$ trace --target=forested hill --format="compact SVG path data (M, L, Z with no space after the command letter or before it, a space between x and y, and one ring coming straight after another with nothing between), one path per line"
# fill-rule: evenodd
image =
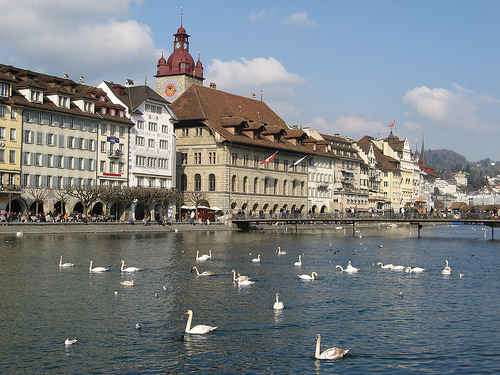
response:
M494 162L488 158L477 162L470 162L462 155L456 152L449 150L442 149L440 150L425 150L424 161L425 159L425 165L432 167L435 171L437 176L444 179L449 179L453 177L453 174L459 171L466 171L469 175L469 183L468 190L475 190L485 185L486 181L485 176L493 177L500 174L500 162Z

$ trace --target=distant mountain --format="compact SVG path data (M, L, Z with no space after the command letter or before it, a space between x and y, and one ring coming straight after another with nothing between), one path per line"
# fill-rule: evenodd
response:
M442 149L440 150L426 150L424 155L425 165L432 167L436 171L442 171L447 170L452 172L456 172L465 170L470 164L464 156L456 152L449 150Z
M432 167L435 171L437 176L443 179L452 179L454 174L459 171L465 171L468 175L469 184L468 186L468 190L475 190L487 184L486 176L492 177L500 174L500 162L493 161L488 158L477 162L469 162L463 155L450 150L443 149L439 150L425 150L424 160L426 166Z

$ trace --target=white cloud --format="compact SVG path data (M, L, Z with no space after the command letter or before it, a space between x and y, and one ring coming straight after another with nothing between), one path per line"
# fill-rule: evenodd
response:
M223 61L215 58L208 67L207 72L208 81L216 82L218 88L225 90L233 90L237 91L248 90L252 90L258 94L261 88L277 89L286 91L292 86L303 83L303 79L299 75L288 72L285 68L279 61L272 57L266 58L259 57L249 60L242 58L239 60Z
M305 27L311 27L317 25L314 21L310 19L308 13L306 12L296 12L284 18L284 23L291 25L293 25Z
M267 13L267 11L263 9L264 10L256 11L251 11L248 17L250 21L255 22L260 20L266 17Z
M462 88L453 91L445 88L429 88L426 86L420 86L412 89L406 92L403 98L403 102L411 107L420 115L425 118L439 122L443 125L448 125L456 127L457 125L468 128L476 126L478 121L476 114L477 106L471 94Z
M74 0L70 1L62 0L18 0L14 1L0 0L0 22L3 26L0 35L0 42L14 55L19 66L35 70L40 69L49 73L60 74L67 72L77 77L81 74L99 79L105 78L105 74L111 73L132 76L139 73L143 77L145 65L150 71L154 69L153 60L155 51L154 44L149 26L127 18L130 7L134 4L141 4L142 0Z
M328 134L333 134L338 133L342 135L357 139L365 135L368 135L377 137L387 132L387 124L383 123L383 122L355 115L349 116L343 115L336 118L334 123L323 117L316 117L312 119L311 124L312 128Z

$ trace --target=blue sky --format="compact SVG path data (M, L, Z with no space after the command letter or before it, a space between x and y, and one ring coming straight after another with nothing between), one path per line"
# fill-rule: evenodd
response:
M0 21L4 26L0 41L6 47L1 49L0 60L5 63L58 75L68 72L75 81L82 74L88 82L98 84L102 78L122 82L128 77L142 83L147 75L149 84L153 84L156 62L163 49L167 55L172 49L172 35L179 26L181 5L184 13L184 25L191 36L191 52L194 58L200 52L208 82L214 80L220 89L247 96L264 89L264 99L290 124L309 126L330 133L339 133L358 139L364 135L381 136L388 132L387 124L396 119L396 134L408 138L413 147L425 136L426 148L447 148L462 153L472 161L488 157L500 160L499 136L500 94L498 75L500 55L496 42L500 29L499 23L500 3L491 1L462 2L452 1L312 1L308 2L276 1L229 2L225 1L193 2L142 0L76 0L14 1L0 0ZM19 23L20 16L29 22Z

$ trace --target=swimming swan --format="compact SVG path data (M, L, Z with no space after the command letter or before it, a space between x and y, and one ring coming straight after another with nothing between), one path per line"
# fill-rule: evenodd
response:
M341 358L348 354L349 350L350 349L344 349L333 347L326 350L321 353L320 350L321 335L317 333L316 338L316 346L315 357L316 359L325 360L336 360Z
M59 265L60 268L67 268L72 267L75 265L72 263L62 263L62 256L60 256Z
M236 276L236 272L233 268L232 272L233 276L233 281L237 282L245 280L249 280L249 277L247 276L243 276L238 274L238 276Z
M124 286L134 286L135 284L133 280L124 280L126 281L121 281L120 284Z
M202 276L213 276L214 274L214 273L209 271L205 271L201 273L199 271L197 267L198 266L193 266L191 270L191 272L196 271L197 277Z
M420 267L416 267L412 268L411 266L407 266L405 269L405 272L408 273L421 273L425 271L425 269Z
M381 269L387 269L392 270L394 266L392 265L394 264L387 264L385 265L381 262L377 262L377 266L380 266Z
M141 270L140 268L134 267L126 267L125 269L125 262L122 258L121 263L121 272L136 272Z
M346 268L344 268L341 266L340 265L336 265L336 270L337 268L339 269L343 272L351 273L355 273L359 271L359 269L352 266L352 265L351 261L348 261L348 264Z
M66 338L65 343L64 341L65 346L69 346L75 344L78 340L75 338L68 338L70 337Z
M196 255L196 261L201 262L203 262L209 259L210 256L206 254L201 256L199 256L199 250L197 250Z
M277 255L285 255L288 253L285 251L281 250L280 246L278 246L277 251Z
M238 280L237 283L239 287L244 286L248 286L254 284L255 282L248 279L244 280Z
M93 260L90 260L89 272L92 273L98 273L105 272L110 270L110 267L92 267L93 263Z
M279 301L279 293L276 293L275 296L275 302L273 306L273 309L276 310L280 310L284 309L284 303L281 301Z
M298 261L294 263L294 266L300 266L298 267L302 266L302 264L301 255L298 256Z
M305 274L297 275L300 279L305 280L315 280L318 276L319 275L315 272L311 272L313 273L310 275Z
M446 258L445 263L446 265L441 272L444 275L451 275L452 271L451 267L449 267L449 264L447 259Z
M193 312L192 310L188 310L184 313L188 315L188 318L185 330L186 333L195 334L204 334L209 333L218 328L206 325L197 325L192 328L191 327Z
M252 262L255 263L261 263L261 256L262 255L258 254L257 258L252 259Z
M392 270L395 271L402 271L406 268L404 266L400 265L393 265Z

